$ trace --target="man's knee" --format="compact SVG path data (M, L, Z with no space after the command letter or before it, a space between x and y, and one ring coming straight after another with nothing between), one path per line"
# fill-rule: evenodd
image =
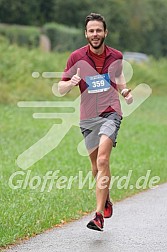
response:
M98 159L97 157L97 166L98 170L102 170L110 168L109 167L109 160L107 158L103 157L104 158L99 157Z

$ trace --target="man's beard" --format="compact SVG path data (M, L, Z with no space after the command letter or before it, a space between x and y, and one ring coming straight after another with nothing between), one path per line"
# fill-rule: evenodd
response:
M105 38L104 36L101 40L99 45L95 46L94 46L89 38L87 38L88 41L91 46L95 49L99 49L102 45L105 39Z

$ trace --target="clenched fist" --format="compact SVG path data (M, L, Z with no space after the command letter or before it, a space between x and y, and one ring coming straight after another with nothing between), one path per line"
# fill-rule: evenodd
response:
M124 97L127 104L131 104L133 102L133 98L130 92L131 92L131 89L126 89L126 88L122 90L121 93L123 97Z

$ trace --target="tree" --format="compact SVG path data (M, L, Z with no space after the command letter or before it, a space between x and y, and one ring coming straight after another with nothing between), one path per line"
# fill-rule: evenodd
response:
M45 23L52 22L61 23L69 27L73 26L84 30L84 20L87 15L92 12L97 12L102 14L106 19L109 32L107 39L107 43L112 46L124 51L126 50L135 51L139 51L154 55L158 57L167 55L167 42L166 44L167 32L166 20L167 14L167 0L161 0L108 0L103 1L99 0L84 0L80 1L72 0L68 0L64 1L60 0L40 0L36 1L24 0L0 0L0 22L3 23L13 24L30 25L38 26L42 27Z
M7 0L9 1L4 0L0 0L0 22L5 23L11 24L30 25L35 25L40 26L47 22L51 22L54 18L54 8L55 0L46 0L48 1L42 0L35 1L23 0Z

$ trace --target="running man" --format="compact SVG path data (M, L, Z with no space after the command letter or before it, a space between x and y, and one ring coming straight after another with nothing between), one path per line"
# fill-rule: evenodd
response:
M122 115L119 97L119 91L129 105L133 100L130 90L126 86L124 76L122 72L122 60L123 56L121 52L108 46L104 42L108 33L104 17L96 13L92 13L86 17L85 24L85 36L88 42L87 45L72 52L68 60L64 71L64 75L58 85L58 87L60 94L64 94L68 92L75 86L79 86L81 94L80 113L80 125L81 131L85 139L85 144L88 151L91 163L93 176L96 178L96 209L95 216L87 225L88 228L103 232L104 222L104 218L111 218L113 211L113 205L110 199L109 188L111 177L109 163L112 147L116 147L116 140L122 119Z

